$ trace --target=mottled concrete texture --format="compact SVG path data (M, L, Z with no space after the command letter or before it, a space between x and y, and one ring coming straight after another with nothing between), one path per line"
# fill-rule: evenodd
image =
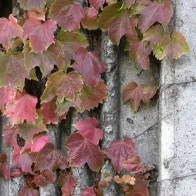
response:
M186 196L190 195L192 196L196 195L196 151L195 153L196 145L196 95L196 58L195 60L196 52L196 43L195 39L196 33L196 4L195 0L191 0L187 1L183 0L177 0L173 2L175 9L173 24L173 30L182 32L185 36L190 46L190 55L184 56L178 60L172 61L168 59L164 60L162 64L161 77L160 104L160 149L160 155L159 196Z

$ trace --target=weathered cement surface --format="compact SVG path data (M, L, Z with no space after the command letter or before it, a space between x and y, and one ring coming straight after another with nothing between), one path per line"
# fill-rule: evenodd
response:
M159 196L179 196L196 195L196 187L193 185L196 184L196 154L195 150L196 146L196 123L195 119L196 113L196 79L196 43L195 39L196 33L196 4L195 0L191 0L187 1L183 0L174 0L175 13L173 23L174 30L182 32L185 36L190 46L190 55L184 56L179 60L172 61L167 59L163 61L161 75L160 107L160 128L161 132L160 137L160 172L159 179L160 183Z

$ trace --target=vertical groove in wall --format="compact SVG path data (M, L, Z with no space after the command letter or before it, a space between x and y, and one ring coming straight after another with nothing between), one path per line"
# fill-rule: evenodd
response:
M118 55L117 47L113 45L111 41L110 41L105 33L103 33L102 36L102 50L101 54L102 58L106 64L107 69L105 75L105 79L107 87L107 98L104 103L102 107L101 116L101 125L104 132L104 138L102 144L102 149L104 149L108 148L111 142L119 137L119 104L120 94L119 83L120 85L119 76ZM111 164L107 161L103 167L101 173L102 171L102 177L105 172L109 172L113 177L114 173L113 168ZM114 184L110 184L108 188L104 191L104 195L117 195L117 192L115 188Z

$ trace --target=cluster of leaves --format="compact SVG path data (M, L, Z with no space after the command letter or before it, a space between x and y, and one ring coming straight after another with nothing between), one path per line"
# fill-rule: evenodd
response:
M11 14L8 19L0 18L0 109L3 115L8 117L10 124L5 126L3 130L3 140L6 145L13 148L12 165L7 165L7 158L4 154L0 156L0 173L6 180L21 175L25 175L26 183L18 195L31 195L35 196L39 194L37 189L50 183L56 183L54 172L58 171L59 176L57 182L63 195L69 195L73 192L76 181L71 173L70 167L80 167L87 163L91 170L96 172L100 170L106 158L110 159L117 173L124 170L129 171L131 175L112 178L100 182L94 187L88 187L82 191L82 195L100 195L102 190L113 180L117 183L121 184L126 195L134 195L138 194L147 195L147 189L142 175L145 171L136 154L133 142L127 138L122 141L115 140L104 153L98 146L103 136L103 131L97 128L98 122L93 118L87 118L76 123L75 127L77 131L67 138L65 145L67 152L67 157L51 143L47 134L47 124L57 124L65 118L70 108L74 108L79 112L93 109L103 102L106 97L106 86L100 75L107 69L95 51L88 51L88 41L79 29L95 30L99 28L103 31L107 31L109 37L114 44L119 45L121 38L126 35L127 49L132 60L143 70L149 70L149 56L151 52L160 60L167 56L176 59L187 53L189 49L184 37L178 32L170 33L167 26L172 16L172 6L170 0L124 0L120 1L112 0L89 0L88 5L85 9L78 3L74 3L70 0L17 0L23 12L23 18L19 21ZM156 94L157 86L139 85L132 81L123 91L123 102L129 102L134 111L138 111L141 101L148 104L151 98ZM46 81L44 90L37 94L29 94L25 82L34 80L42 83Z

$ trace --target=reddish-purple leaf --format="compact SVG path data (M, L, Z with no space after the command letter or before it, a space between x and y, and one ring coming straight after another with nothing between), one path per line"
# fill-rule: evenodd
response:
M128 170L132 173L140 173L140 172L144 173L145 171L144 167L141 165L141 162L140 157L136 156L131 156L130 158L125 161L124 160L123 167Z
M36 153L31 153L31 152L26 150L26 151L18 155L18 161L16 166L20 168L21 168L21 169L23 172L32 173L32 165L34 162L36 157Z
M57 22L59 26L60 26L65 30L71 31L75 31L79 29L81 20L83 17L83 9L81 5L77 3L73 3L69 0L55 0L55 1L50 9L50 15L53 20Z
M82 196L96 196L95 192L93 188L94 187L86 187L86 188L82 190L81 195Z
M43 187L47 185L47 184L51 184L54 183L54 173L50 170L45 170L41 172L40 175L36 176L33 181L37 186Z
M60 119L55 111L56 111L56 104L54 100L53 100L49 102L47 102L42 104L41 109L42 115L44 120L44 124L50 124L50 123L54 124L58 124Z
M142 15L140 20L139 23L139 28L140 28L142 32L144 32L152 25L156 22L158 22L164 26L165 27L169 22L173 14L173 10L172 8L171 1L169 0L163 0L162 3L160 3L156 1L151 2L151 4L143 9L141 10L140 14Z
M58 168L58 162L61 157L63 157L62 152L58 150L54 149L54 145L50 143L49 143L45 145L38 154L36 159L35 162L35 171L39 171L38 170L42 171L47 169L52 171L57 168Z
M134 111L134 112L138 111L140 105L142 100L145 104L147 104L149 103L151 98L155 95L157 91L157 87L156 85L152 86L139 85L134 82L130 82L125 88L123 91L122 97L123 103L127 103L125 102L130 101L131 106Z
M88 51L84 48L79 48L75 53L74 60L75 58L76 63L73 64L73 67L83 76L84 82L88 85L92 87L95 87L99 82L101 78L101 73L103 73L106 69L105 65L102 61L101 63L98 56L96 52L86 52Z
M103 135L103 131L101 129L97 128L98 123L96 119L94 118L89 118L91 117L84 119L79 121L74 125L75 127L81 135L96 145L98 144L101 139L102 141Z
M24 55L22 54L16 53L18 54L6 54L0 53L0 78L1 78L0 82L0 86L9 86L12 88L16 88L22 90L23 90L24 85L25 81L25 78L28 78L28 75L24 65Z
M79 133L73 133L67 140L65 146L69 149L68 158L70 165L71 166L76 167L80 167L87 163L91 169L91 170L96 171L98 171L101 167L103 165L104 159L103 153L99 150L101 149L93 143L86 139Z
M27 142L32 142L33 138L34 135L44 131L47 131L46 127L43 123L43 119L42 119L39 114L37 121L36 119L35 124L26 123L20 124L17 126L19 133L20 136Z
M49 136L43 133L39 133L41 134L38 134L34 136L32 141L31 142L29 141L25 141L25 144L23 148L22 146L21 152L25 151L26 149L30 149L32 153L33 152L39 152L49 141Z
M37 53L39 54L32 53L28 42L25 43L24 50L24 56L25 66L28 72L30 73L30 72L33 68L37 66L39 66L43 76L49 75L52 70L53 70L54 66L55 65L59 67L59 68L63 67L68 64L69 64L70 60L69 59L65 59L65 55L63 46L60 42L56 41L56 43L51 45L50 45L48 49L42 53Z
M62 188L61 187L62 195L65 196L69 196L73 193L75 185L76 185L76 181L72 175L68 172L64 173L61 173L58 179L58 183Z
M41 53L47 49L52 43L55 43L54 36L54 32L55 32L57 28L56 24L52 20L48 20L43 23L41 23L41 21L34 19L30 19L26 21L23 27L24 31L23 38L25 41L29 36L29 43L31 47L33 52L37 54L37 53Z
M36 108L37 100L38 102L37 98L28 94L25 94L17 100L11 105L7 106L5 111L4 114L5 115L11 119L12 124L18 124L22 123L26 120L28 122L36 123L35 122L35 121L37 117Z
M38 190L28 187L29 186L24 186L20 191L18 195L19 196L39 196L39 194Z
M130 157L134 155L135 155L135 145L131 139L127 138L125 138L124 141L115 140L111 142L109 149L106 152L107 157L110 159L111 159L112 165L113 163L114 168L118 173L124 168L123 163Z
M39 11L44 9L45 6L47 1L45 0L35 0L37 1L33 0L17 0L21 7L25 10L39 10Z
M149 56L151 52L151 49L147 46L147 42L140 41L136 39L132 40L131 39L129 46L129 52L130 56L139 67L144 70L148 70L149 68Z
M82 88L83 82L79 74L75 72L70 72L67 74L65 74L62 70L58 71L49 76L48 80L46 84L46 89L45 89L41 98L42 102L48 102L52 100L53 98L57 97L57 101L60 103L61 103L66 99L70 101L75 99L76 98L76 94L80 92Z
M9 16L9 20L5 18L1 18L0 21L0 43L7 49L8 49L12 46L13 40L14 38L19 37L21 38L23 34L23 29L17 24L17 20L12 14L10 15Z
M5 105L8 105L13 103L16 95L16 91L17 93L16 89L10 87L10 86L7 86L0 88L0 110L3 112L5 109Z
M96 108L94 107L98 107L99 103L103 103L103 102L107 95L106 88L106 86L102 80L96 85L98 86L94 87L84 86L81 92L81 94L78 98L76 102L75 106L79 112L80 110L81 112L86 110L91 111L89 110Z
M88 8L85 8L84 13L84 17L81 22L81 23L83 27L84 28L90 30L94 30L98 28L98 12L95 8L91 7L93 8L86 7Z
M17 139L18 133L18 131L16 127L13 127L7 126L3 128L3 141L7 146L12 147L18 147Z
M132 37L136 37L136 33L135 28L136 25L134 21L133 17L130 16L127 9L121 9L122 5L119 1L118 3L111 4L111 5L104 8L103 11L100 16L99 20L99 24L102 30L107 31L108 31L109 37L114 44L118 45L122 36L127 35Z
M103 7L104 2L105 4L105 0L89 0L91 6L97 9L100 8L102 9Z

